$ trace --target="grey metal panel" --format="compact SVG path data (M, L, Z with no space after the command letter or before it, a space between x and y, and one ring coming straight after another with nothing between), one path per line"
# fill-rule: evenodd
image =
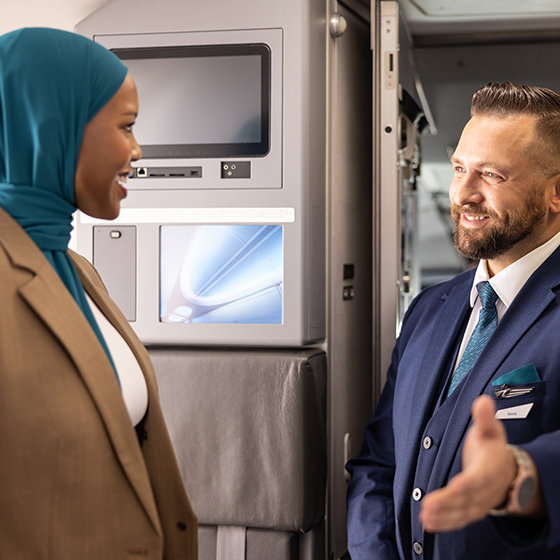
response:
M217 535L218 527L216 526L199 524L198 531L198 560L216 560L217 550Z
M243 554L233 560L325 560L325 524L322 522L306 533L300 533L263 529L250 528L246 529L241 527L239 529L246 531L246 541ZM199 543L199 560L218 560L217 543L219 530L223 527L207 525L199 525L198 535Z
M397 332L397 304L399 293L397 282L400 270L400 261L401 227L400 222L401 200L399 149L399 67L398 44L399 31L398 18L398 3L394 1L382 1L379 27L380 47L378 58L380 69L380 76L378 92L380 103L379 128L376 133L379 144L379 158L375 163L379 168L380 177L376 186L379 194L379 203L373 220L378 225L376 234L379 248L378 259L375 264L378 269L377 300L379 351L376 357L375 373L379 383L379 390L385 385L386 373L389 366Z
M201 524L236 525L305 532L325 517L326 469L326 355L319 349L297 350L192 349L154 348L149 350L157 373L162 406L189 496Z
M136 242L136 226L121 226L116 225L112 226L93 226L93 263L102 277L112 299L116 302L128 321L135 321L137 305L136 297L137 293Z
M375 262L374 301L377 348L375 353L374 378L376 385L376 398L384 385L395 342L399 332L403 316L419 285L419 269L416 263L416 229L417 209L415 183L419 161L416 123L410 120L404 107L411 105L406 100L411 98L419 107L423 94L411 61L409 37L404 22L400 21L399 3L391 0L384 0L379 3L378 49L375 62L378 70L378 80L376 91L378 98L378 112L374 134L377 144L374 187L376 195L374 214L374 241L376 249ZM422 108L428 121L432 119L427 102Z
M191 189L167 191L133 190L122 204L123 208L237 208L247 206L257 208L294 208L296 220L285 228L285 270L290 271L284 286L286 309L284 325L263 330L253 325L239 325L237 330L220 324L218 329L207 329L205 324L192 336L175 337L173 343L215 344L216 338L206 333L228 334L227 344L292 345L324 340L325 266L324 240L325 218L326 56L325 42L326 26L326 6L324 0L285 0L280 2L257 0L208 0L204 2L168 0L112 0L76 26L78 32L90 37L101 35L200 33L219 31L250 31L282 29L283 39L282 138L282 188L245 190L229 187L225 189ZM144 321L158 326L159 300L157 296L159 276L152 254L157 254L157 225L149 224L138 230L139 268L143 276L138 288L138 299L142 304L138 311L137 326ZM91 259L91 232L83 231L76 236L77 250ZM165 339L141 335L146 344L169 343Z
M294 533L256 529L249 529L247 532L247 541L246 560L299 560L299 542L300 534Z
M326 523L323 521L307 532L299 535L299 560L323 560L327 558L326 545Z
M330 314L328 344L329 353L330 455L329 489L330 543L336 559L346 551L346 497L347 483L344 465L349 456L345 456L345 437L348 433L346 455L357 454L363 438L363 431L372 410L372 326L371 322L372 242L371 226L372 206L372 128L371 119L372 79L369 25L338 3L338 12L346 19L348 26L344 34L332 43L332 153L329 208L329 304ZM350 299L344 299L344 292L351 287L353 295Z
M250 178L232 183L221 179L221 157L201 158L191 157L183 159L141 159L133 165L140 167L161 166L177 167L184 166L201 166L200 180L194 181L189 178L146 178L142 179L134 178L129 179L129 192L139 189L161 191L165 189L249 189L282 188L282 105L281 101L283 85L283 29L249 29L230 31L208 31L200 33L188 31L179 33L128 33L121 35L105 35L101 33L94 37L97 42L109 49L128 49L157 47L220 45L259 43L267 44L271 51L271 68L270 93L272 100L271 107L270 150L265 156L241 158L251 163L252 171ZM139 74L143 81L139 83L139 99L142 104L142 94L146 95L157 85L171 97L166 103L171 104L175 98L166 90L180 84L167 83L161 78L150 77L154 84L143 74ZM192 127L202 129L215 127L214 123L193 122ZM221 84L221 89L226 89L229 76L225 75ZM165 59L156 61L159 72L164 73L162 66ZM147 125L144 134L154 133ZM139 71L131 65L131 73L133 77L137 76L132 69ZM122 60L126 65L130 65L131 60ZM142 125L142 112L137 120ZM141 143L140 128L137 137ZM174 119L186 118L183 114ZM173 119L173 112L168 118Z

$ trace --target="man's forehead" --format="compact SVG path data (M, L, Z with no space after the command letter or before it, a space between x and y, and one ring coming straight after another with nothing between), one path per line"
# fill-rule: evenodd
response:
M480 150L499 147L509 148L527 146L534 140L535 126L538 119L535 115L528 115L518 114L502 116L483 114L485 115L474 115L467 123L463 129L459 143L455 151L454 157L465 147Z
M468 130L475 129L490 129L498 131L509 131L524 134L532 134L538 120L537 115L529 114L516 113L514 114L499 115L493 114L476 114L472 116L463 129L463 133Z

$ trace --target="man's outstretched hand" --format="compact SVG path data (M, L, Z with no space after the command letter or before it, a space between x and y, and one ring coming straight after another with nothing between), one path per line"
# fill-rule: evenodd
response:
M473 423L466 436L463 448L462 461L463 470L449 481L447 486L429 493L422 499L420 520L427 532L441 532L455 530L486 517L491 509L499 507L505 500L517 473L517 465L513 454L507 447L506 433L501 421L495 418L495 406L490 396L482 395L475 400L472 407L472 415Z

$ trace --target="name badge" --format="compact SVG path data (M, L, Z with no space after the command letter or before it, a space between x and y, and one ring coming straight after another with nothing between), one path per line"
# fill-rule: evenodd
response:
M535 403L530 403L526 404L513 407L501 409L496 412L495 418L503 420L512 419L523 419L527 417L534 404Z

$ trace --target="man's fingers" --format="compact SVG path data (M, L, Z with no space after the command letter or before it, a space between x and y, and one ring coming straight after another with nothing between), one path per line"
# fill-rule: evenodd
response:
M463 449L463 470L449 481L447 486L427 494L422 501L420 520L427 531L438 532L459 529L486 516L490 509L503 501L506 491L515 475L515 462L506 446L507 440L502 423L495 418L495 408L492 398L488 396L481 396L474 401L472 408L473 423L466 437Z
M487 508L480 485L475 480L471 480L464 473L460 473L450 481L446 487L427 494L422 501L420 516L420 520L426 530L430 532L439 532L459 529L472 522L484 518L487 512Z

